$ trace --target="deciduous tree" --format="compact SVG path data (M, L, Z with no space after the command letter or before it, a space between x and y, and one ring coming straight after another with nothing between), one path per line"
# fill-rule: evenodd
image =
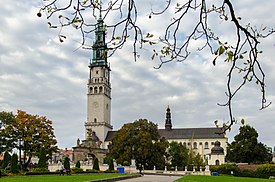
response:
M180 167L187 166L188 164L189 150L180 142L181 143L176 142L172 141L174 142L169 143L169 147L168 152L170 157L169 158L171 162L171 165L175 167L175 166Z
M265 145L260 142L258 142L257 137L258 139L258 134L256 130L252 127L248 125L244 125L240 127L239 132L234 138L234 141L230 144L228 146L228 150L226 158L231 162L235 162L240 163L238 162L247 163L261 163L270 162L272 157L270 152Z
M13 123L15 123L15 117L13 113L11 112L7 112L4 111L0 112L0 154L5 151L11 151L15 146L16 141L17 143L17 138L16 133L9 131L13 131Z
M158 132L157 125L145 119L141 119L131 123L124 124L122 128L118 130L114 137L110 146L109 145L110 150L110 154L119 164L123 164L124 161L128 161L130 163L131 159L135 159L137 168L139 164L144 166L146 168L153 168L153 166L160 167L158 168L164 167L165 163L166 155L167 155L166 150L168 146L168 142L163 138L161 138Z
M52 126L52 121L48 119L44 116L33 115L29 114L24 111L18 110L17 112L16 119L14 125L15 133L17 133L18 137L18 143L17 147L19 151L23 151L23 160L24 164L23 165L25 169L26 169L29 164L31 160L32 156L39 156L40 148L44 148L46 152L48 160L51 156L52 152L56 151L57 147L56 145L57 143L56 138L55 140L54 130Z

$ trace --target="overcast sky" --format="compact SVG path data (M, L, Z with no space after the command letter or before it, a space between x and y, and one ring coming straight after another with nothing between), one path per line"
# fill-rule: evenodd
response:
M52 120L59 148L70 148L76 145L77 138L84 139L84 124L86 117L88 67L91 51L77 48L80 46L73 31L64 43L60 43L57 36L58 32L49 29L45 17L39 18L36 15L41 4L40 0L29 0L25 1L8 1L1 3L0 10L1 23L0 30L0 111L11 111L15 113L18 108L32 114L42 115ZM172 63L164 65L160 70L153 69L159 63L151 60L150 50L144 50L137 62L133 61L132 46L126 45L123 49L117 52L108 60L111 65L112 103L112 124L115 130L119 129L124 123L131 122L141 118L145 118L158 124L160 128L164 128L165 112L168 105L171 107L173 127L214 127L214 121L217 120L221 123L229 120L227 107L218 107L216 103L223 103L227 100L225 94L226 88L226 75L228 71L228 64L219 61L214 67L209 55L205 52L192 55L188 60L182 63ZM256 85L250 84L241 91L234 102L234 116L239 120L243 118L258 131L260 141L271 147L275 146L275 109L274 105L275 95L275 64L274 59L275 45L275 36L271 36L261 43L262 54L260 58L264 70L266 74L267 99L274 104L264 110L260 111L261 101L261 93ZM274 28L275 12L275 1L242 0L237 7L243 22L250 22L258 26L263 24ZM161 20L152 18L149 22L140 19L140 24L148 29L155 27L154 31L159 30ZM233 130L227 134L231 142L241 124L233 125ZM225 25L217 28L226 39L230 29ZM186 25L193 23L187 21ZM148 17L144 16L144 20Z

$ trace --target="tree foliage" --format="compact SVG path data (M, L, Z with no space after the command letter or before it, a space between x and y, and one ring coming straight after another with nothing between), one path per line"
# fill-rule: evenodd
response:
M40 18L44 12L50 28L60 28L59 35L60 42L63 42L66 38L65 28L72 27L82 34L82 41L81 45L85 48L92 46L87 46L87 39L95 30L96 21L99 11L103 15L103 19L110 19L114 20L105 26L109 32L109 36L107 40L109 56L124 46L125 42L130 39L133 46L133 52L135 60L139 57L144 47L152 50L152 59L159 59L159 68L164 64L173 61L181 62L187 59L194 50L193 46L195 42L198 47L197 51L208 50L213 57L213 65L216 65L219 59L230 64L230 68L226 74L227 78L227 93L226 91L227 102L219 105L228 107L229 111L230 122L224 125L225 130L230 129L231 125L235 122L232 109L232 100L243 86L248 82L255 81L260 88L262 93L261 104L262 109L270 105L265 96L265 75L260 62L260 54L263 52L258 48L261 41L275 32L273 28L263 26L257 27L249 23L245 23L235 10L235 2L231 0L210 1L202 0L190 0L175 2L171 0L163 1L156 3L151 0L148 4L151 8L144 8L144 3L136 0L123 0L107 1L89 0L77 1L69 0L66 4L59 0L46 0L37 14ZM159 21L159 16L164 16L166 20L161 23L165 25L162 32L159 30L144 28L140 22L144 23L145 19L144 15L148 17L147 21ZM226 37L235 37L228 40L224 39L223 32L219 32L219 29L227 24L232 27L232 31ZM233 87L233 83L239 82L239 78L242 78L237 87ZM186 22L190 27L186 30ZM192 22L190 25L190 17L192 17ZM161 35L155 36L156 32ZM232 76L239 73L237 77Z
M183 166L187 166L188 164L189 158L188 160L189 154L189 150L180 142L181 143L176 142L172 141L174 142L169 143L169 147L168 151L170 162L171 160L171 165L174 166L180 167Z
M11 157L11 156L7 150L4 154L3 160L2 163L2 168L4 169L10 165Z
M15 143L17 140L17 138L14 132L8 132L13 129L12 128L13 123L15 123L15 117L13 113L11 112L7 112L4 111L0 112L0 154L5 151L10 151L15 147Z
M99 171L100 170L99 165L99 163L98 158L95 157L93 161L93 170L98 170Z
M46 168L47 170L48 166L47 160L48 161L46 154L47 156L45 148L43 147L40 148L39 159L38 164L38 168Z
M110 155L116 160L118 164L123 164L124 161L131 162L131 159L135 159L137 168L139 164L143 165L147 168L153 169L153 165L159 168L164 168L165 161L167 153L166 154L166 149L168 146L168 142L163 138L161 138L158 132L157 125L145 119L141 119L132 123L124 124L122 128L118 130L109 147L110 151Z
M68 172L70 169L70 161L69 157L66 156L64 159L64 167Z
M32 156L39 156L40 149L44 148L46 152L46 157L48 160L51 156L52 152L56 151L57 147L56 144L57 142L55 138L54 131L52 125L52 121L48 119L44 116L33 115L29 114L24 111L18 110L15 116L11 113L5 112L0 113L0 126L1 131L0 138L1 145L1 149L5 149L10 150L15 148L19 151L20 165L23 161L23 168L26 169L29 164L31 160ZM23 160L21 160L21 155L23 152Z
M47 158L49 158L54 150L55 152L57 148L56 146L57 142L55 138L53 126L52 128L52 121L48 119L44 116L33 115L29 114L24 111L18 110L17 113L16 118L16 122L14 126L15 131L18 135L19 141L20 142L18 146L17 147L18 149L23 151L24 153L24 157L23 159L26 166L28 165L33 155L34 156L39 156L40 148L43 147L45 148L47 154ZM27 155L29 157L28 158L26 162Z
M11 158L11 168L10 169L12 173L19 173L19 172L18 157L16 153L14 153Z
M259 142L258 141L258 134L256 130L252 127L248 125L244 125L240 127L239 132L234 138L234 141L230 144L228 146L227 159L232 162L251 163L261 163L270 162L272 158L272 157L271 153L263 143Z
M78 168L82 167L81 166L81 164L79 160L76 162L76 163L75 167Z

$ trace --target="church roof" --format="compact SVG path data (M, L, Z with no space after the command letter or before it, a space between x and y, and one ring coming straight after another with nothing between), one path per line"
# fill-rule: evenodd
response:
M117 131L108 131L105 141L111 141L114 137L114 136Z
M220 134L222 133L222 128L219 128L214 127L210 128L177 128L169 130L165 129L158 129L158 131L161 137L165 137L167 140L172 139L205 139L222 138L226 138L224 134ZM105 141L111 141L117 131L109 131L106 137Z
M225 135L220 133L222 133L222 128L219 128L213 127L211 128L177 128L169 130L163 129L159 129L159 134L167 139L198 139L215 138L225 138Z

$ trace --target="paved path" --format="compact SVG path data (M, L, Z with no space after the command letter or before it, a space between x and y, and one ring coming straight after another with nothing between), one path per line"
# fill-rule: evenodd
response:
M181 178L181 176L174 176L162 175L164 176L160 175L144 175L144 176L136 178L129 179L125 180L122 181L125 182L172 182L176 180L177 179Z

